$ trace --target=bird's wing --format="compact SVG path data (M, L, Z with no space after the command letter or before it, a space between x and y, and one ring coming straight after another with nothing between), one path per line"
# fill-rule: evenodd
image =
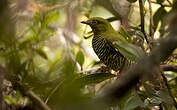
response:
M138 61L144 54L144 51L139 47L133 44L129 43L127 43L119 41L116 41L111 44L115 47L113 48L115 48L125 57L130 60L134 61Z
M106 37L109 42L110 45L115 48L115 50L119 51L123 56L130 60L135 61L139 60L144 54L143 50L139 47L135 45L130 43L123 38L120 34L116 35L112 35L110 34L109 38L108 36Z
M107 37L104 37L111 42L118 41L124 42L128 42L125 38L118 33L117 32L114 32L110 33L107 35L103 35Z

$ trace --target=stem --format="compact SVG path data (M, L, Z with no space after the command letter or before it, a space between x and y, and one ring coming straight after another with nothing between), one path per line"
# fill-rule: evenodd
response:
M33 91L29 90L28 92L27 90L27 94L30 99L38 105L35 106L39 106L42 110L51 110L51 108L44 103L40 98L40 97L36 95Z
M151 0L148 0L149 4L150 18L150 35L152 38L153 41L154 39L154 25L153 21L152 12Z
M170 71L177 72L177 65L169 64L162 64L164 65L160 65L160 68L164 71Z
M166 1L168 2L170 6L174 6L173 5L169 0Z
M57 91L62 84L63 84L64 80L60 82L50 93L47 97L45 101L45 104L47 104L49 99L51 98L53 94Z
M12 84L14 89L17 90L19 90L22 94L24 96L30 97L29 98L35 106L37 106L39 109L44 110L53 110L46 104L45 104L43 100L36 94L25 85L24 85L19 82L15 80L13 80L11 79Z
M144 18L145 14L144 16L144 8L142 0L139 0L140 11L141 23L141 30L143 33L145 37L147 44L149 44L147 33L145 31L144 26L145 28Z
M4 72L1 66L0 67L0 110L3 110L3 90L2 89L4 76Z

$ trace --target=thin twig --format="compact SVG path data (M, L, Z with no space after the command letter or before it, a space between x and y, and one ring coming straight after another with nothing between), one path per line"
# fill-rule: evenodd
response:
M0 64L0 110L3 110L3 89L2 89L4 77L5 72L2 66Z
M36 95L33 91L29 90L28 92L27 90L27 94L31 100L35 102L38 106L41 106L39 107L43 110L50 110L52 109L48 107L50 106L48 106L41 100L39 96Z
M31 90L28 86L21 83L15 80L18 80L14 77L15 78L12 77L7 78L12 82L13 87L15 90L19 90L20 91L22 95L27 96L32 102L32 104L33 102L35 106L42 110L53 110L46 104L45 104L43 100Z
M164 71L170 71L177 72L177 65L169 64L162 64L164 65L160 65L160 68Z
M5 72L5 78L10 81L11 81L11 82L13 86L14 90L18 90L20 91L22 95L29 97L29 99L33 102L31 103L35 103L33 104L38 107L42 110L52 110L48 105L43 102L43 100L30 89L25 85L20 83L20 82L17 81L16 77L12 76L14 75L9 75L9 73L7 69L2 67L1 65L0 68L0 69L3 70L4 74Z
M45 101L45 103L46 105L48 101L51 97L58 89L61 85L62 83L63 85L64 80L60 82L50 93L47 97Z
M169 0L166 1L168 2L170 6L174 6L173 5Z
M149 46L148 36L146 32L145 31L145 27L144 18L145 14L144 16L144 10L143 1L141 0L139 0L140 11L141 23L141 30L143 33L145 37L147 43Z
M148 0L149 4L150 18L150 35L152 39L153 41L154 39L154 25L153 20L152 11L151 0Z

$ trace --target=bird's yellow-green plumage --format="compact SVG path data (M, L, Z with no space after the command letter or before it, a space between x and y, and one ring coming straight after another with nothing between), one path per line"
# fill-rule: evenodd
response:
M125 58L127 57L125 57L120 53L118 49L114 47L113 43L114 41L118 41L127 42L122 36L115 31L111 25L107 20L100 17L93 17L86 21L80 22L89 25L91 27L94 34L94 36L92 40L92 46L95 52L101 61L110 68L116 71L120 70L126 65L130 63L130 61Z

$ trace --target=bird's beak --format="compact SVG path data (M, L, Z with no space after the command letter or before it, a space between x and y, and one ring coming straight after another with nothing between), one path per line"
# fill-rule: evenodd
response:
M89 25L89 22L87 21L83 21L80 23Z

